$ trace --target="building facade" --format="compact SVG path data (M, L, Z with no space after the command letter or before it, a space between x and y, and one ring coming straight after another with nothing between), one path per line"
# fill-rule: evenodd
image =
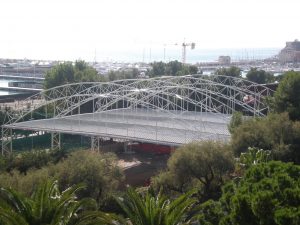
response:
M283 63L293 63L300 62L300 42L296 39L295 41L291 42L286 42L286 46L280 52L278 56L280 62Z

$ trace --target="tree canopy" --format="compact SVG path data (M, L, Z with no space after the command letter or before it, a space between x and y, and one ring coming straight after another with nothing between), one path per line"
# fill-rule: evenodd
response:
M223 67L216 70L215 74L218 75L222 75L234 77L241 77L241 69L237 67L233 66L228 68Z
M3 188L0 189L0 224L7 225L32 225L51 224L55 225L62 224L68 225L93 224L105 224L100 222L106 221L106 224L112 224L110 219L103 213L95 211L97 209L96 202L92 199L87 199L77 200L76 195L77 191L84 187L80 185L73 186L62 192L59 189L56 181L52 182L47 181L41 184L36 188L31 197L27 197L10 188L7 189Z
M287 113L281 114L271 114L264 118L257 119L257 118L248 120L243 122L239 126L234 128L232 135L231 142L231 147L237 157L242 152L247 151L248 147L256 147L262 149L268 149L272 151L275 159L290 162L300 163L300 154L299 150L300 144L300 122L298 121L294 122L290 120Z
M191 208L196 201L192 198L193 190L187 193L182 195L175 200L171 200L161 194L155 195L148 190L144 196L129 188L126 193L124 197L116 199L124 211L130 222L125 224L144 225L168 225L191 224L191 218L189 218L188 214Z
M165 75L172 76L179 76L184 75L195 74L199 71L198 70L197 66L191 65L187 65L175 60L176 61L171 61L167 63L161 62L162 61L158 62L151 63L152 68L149 72L148 70L148 75L151 77L161 76Z
M71 186L81 183L85 184L85 189L80 189L77 193L79 197L91 197L101 204L104 199L117 189L118 185L123 179L123 174L121 170L118 166L116 157L114 154L110 153L101 154L89 151L76 151L69 154L67 158L55 164L51 164L46 167L44 162L47 157L43 153L41 162L36 162L39 158L33 154L26 154L26 158L33 156L37 159L35 159L36 166L44 164L43 168L30 170L25 174L21 174L17 171L12 170L9 173L5 172L0 173L0 187L4 187L6 188L11 187L20 192L28 196L30 196L34 190L35 186L41 184L47 179L57 179L61 188L65 189ZM25 164L30 159L27 159L21 164Z
M208 142L190 143L176 150L169 159L167 165L167 169L152 180L154 188L157 187L164 187L165 191L169 190L183 192L193 187L199 188L199 198L201 202L210 198L215 198L219 196L221 190L220 189L221 185L225 182L225 178L234 168L233 157L227 146L223 143L207 141Z
M274 111L279 113L287 111L289 115L292 120L300 120L300 72L297 72L291 71L284 74L284 75L276 91L272 102L271 107Z
M261 163L251 167L240 181L238 184L233 182L228 183L227 185L223 187L223 193L221 198L221 202L225 209L225 215L222 219L221 224L230 224L237 225L241 224L245 225L274 224L284 224L295 225L300 223L300 186L299 179L300 167L292 164L272 161L267 163Z
M54 67L49 71L47 73L45 77L44 86L47 89L65 84L69 83L80 82L99 81L100 78L95 69L90 66L85 62L80 60L81 61L76 61L74 65L70 62L67 62L59 64Z
M262 84L270 83L275 81L275 79L274 75L263 70L259 70L256 68L251 68L249 72L246 74L246 78L250 81L257 83Z

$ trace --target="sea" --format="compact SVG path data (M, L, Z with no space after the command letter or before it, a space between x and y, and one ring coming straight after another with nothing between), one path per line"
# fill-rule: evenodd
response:
M196 49L191 49L187 47L186 52L186 62L193 64L199 62L214 62L218 61L219 56L230 56L232 61L251 60L258 60L275 57L279 52L281 48L246 48L232 49L228 48L220 49L198 49L196 45ZM130 52L124 52L116 54L113 53L108 56L101 59L100 58L96 61L109 61L132 62L147 62L162 61L166 62L175 60L182 61L182 55L181 46L178 46L178 49L165 47L166 48L151 48L145 49L141 52L134 51ZM0 78L0 87L8 87L8 83L15 80L4 78ZM7 95L16 94L16 92L12 92L8 91L0 90L0 96Z
M186 46L186 62L193 64L199 62L214 62L218 61L219 56L230 56L232 61L251 60L258 60L275 57L280 52L280 48L239 48L235 49L231 48L215 49L197 49L197 47L193 50ZM127 51L107 54L107 57L100 55L100 57L97 57L98 61L111 61L134 62L145 62L147 63L155 61L163 61L165 62L177 60L180 61L182 60L182 48L180 45L177 49L173 48L153 48L144 48L141 52L135 51Z

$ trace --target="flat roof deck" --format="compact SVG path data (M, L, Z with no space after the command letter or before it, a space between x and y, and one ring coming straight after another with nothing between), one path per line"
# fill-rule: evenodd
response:
M117 109L113 110L86 114L80 114L58 118L35 120L4 125L4 127L15 129L65 133L74 134L79 134L89 136L109 137L135 141L171 145L177 146L194 141L201 140L220 140L229 141L230 135L227 127L231 116L226 114L203 112L189 112L161 110L141 109Z

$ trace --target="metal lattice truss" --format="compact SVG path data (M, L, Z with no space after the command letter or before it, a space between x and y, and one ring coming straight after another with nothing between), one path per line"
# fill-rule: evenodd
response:
M94 137L110 137L164 144L178 145L195 140L212 139L229 139L227 125L233 112L240 111L246 115L255 116L264 116L269 109L264 100L272 91L264 86L238 78L222 76L191 75L179 77L164 77L148 79L133 79L108 82L98 82L69 84L46 90L25 100L17 109L10 113L8 123L3 126L2 139L2 154L11 150L11 129L17 129L88 135ZM251 97L251 103L244 100Z

